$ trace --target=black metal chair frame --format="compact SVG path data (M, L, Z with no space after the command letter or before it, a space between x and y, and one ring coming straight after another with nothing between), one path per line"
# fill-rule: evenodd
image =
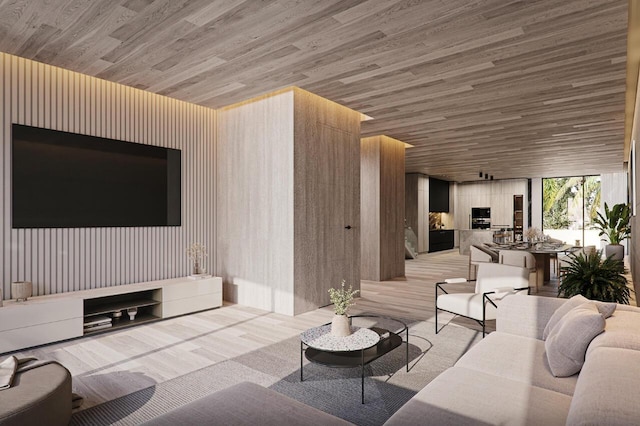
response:
M445 284L452 284L454 283L441 282L437 282L435 286L435 333L438 334L438 311L441 310L459 316L471 319L475 321L482 326L482 336L485 337L486 333L486 307L488 302L497 309L497 305L488 295L496 293L493 291L483 293L483 318L480 320L463 315L443 309L439 308L437 304L438 296L438 288L445 294L450 294L441 286ZM526 290L529 295L531 287L524 287L522 288L515 288L511 291L515 293ZM466 283L473 283L477 280L467 280ZM463 283L455 283L458 284L465 284Z

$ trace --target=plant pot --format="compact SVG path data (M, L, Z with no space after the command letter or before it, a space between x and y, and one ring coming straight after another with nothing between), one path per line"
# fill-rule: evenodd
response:
M333 318L331 325L331 335L338 337L344 337L348 336L352 333L349 319L347 315L339 315L335 314Z
M27 281L18 281L11 284L11 296L18 301L25 301L32 296L32 283Z
M610 258L612 255L614 260L623 260L624 258L624 246L620 244L610 244L605 246L605 256Z

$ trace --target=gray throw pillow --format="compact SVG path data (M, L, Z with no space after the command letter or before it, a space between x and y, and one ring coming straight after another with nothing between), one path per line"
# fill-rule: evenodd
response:
M617 304L612 302L608 302L592 301L581 295L576 295L571 298L555 311L549 320L543 332L543 340L546 340L550 332L553 328L561 319L567 313L572 309L584 303L591 302L595 303L598 310L603 316L606 319L610 317L614 312L616 310Z
M590 300L581 295L576 295L569 299L561 306L555 311L549 320L543 332L543 340L546 340L549 335L551 331L560 320L565 315L574 308L582 304L589 302Z
M606 319L612 316L615 310L616 310L617 304L614 302L605 302L595 301L596 306L600 314Z
M552 373L556 377L567 377L578 373L584 364L587 347L593 339L604 330L605 320L598 310L596 304L591 302L582 304L569 311L551 331L545 342L545 347L548 363Z

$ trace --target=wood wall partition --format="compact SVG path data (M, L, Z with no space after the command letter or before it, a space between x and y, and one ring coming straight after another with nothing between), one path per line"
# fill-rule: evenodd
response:
M457 196L454 220L456 229L470 229L470 221L471 209L474 207L491 207L491 227L513 228L513 195L524 195L524 205L528 206L528 191L526 179L511 179L509 180L482 181L461 183L457 185ZM528 217L528 211L525 207L523 223L527 229Z
M413 230L416 235L418 242L418 252L423 253L428 252L429 244L429 178L423 174L415 173L409 173L405 175L405 216L408 224Z
M216 182L218 198L217 221L217 256L216 274L224 278L224 299L245 305L280 313L293 314L293 260L294 254L293 235L293 140L294 134L293 111L293 92L289 91L233 107L219 110L218 143L216 157L218 161Z
M218 253L217 272L225 280L225 299L246 305L290 315L305 312L330 303L327 290L331 287L338 287L343 278L356 289L360 288L359 169L360 153L359 136L361 115L356 112L299 89L291 88L223 109L219 112L217 193L219 202L217 211Z
M179 101L0 52L0 192L0 241L0 278L5 298L10 298L10 283L21 279L34 282L34 295L39 295L102 287L189 275L191 268L184 249L193 242L200 242L210 249L204 265L211 272L215 258L214 243L215 239L214 218L215 207L214 182L216 164L214 159L216 114L214 110ZM182 150L182 227L101 228L31 229L11 229L11 123L28 125L178 149Z
M381 281L404 275L405 269L404 253L405 185L404 163L405 159L405 143L386 136L376 136L361 139L361 240L361 274L363 279Z

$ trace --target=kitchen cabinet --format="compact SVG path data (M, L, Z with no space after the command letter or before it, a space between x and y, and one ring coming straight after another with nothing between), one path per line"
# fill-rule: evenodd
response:
M429 178L429 212L449 212L449 182L433 178Z
M433 230L429 232L429 252L435 252L454 248L454 230Z

